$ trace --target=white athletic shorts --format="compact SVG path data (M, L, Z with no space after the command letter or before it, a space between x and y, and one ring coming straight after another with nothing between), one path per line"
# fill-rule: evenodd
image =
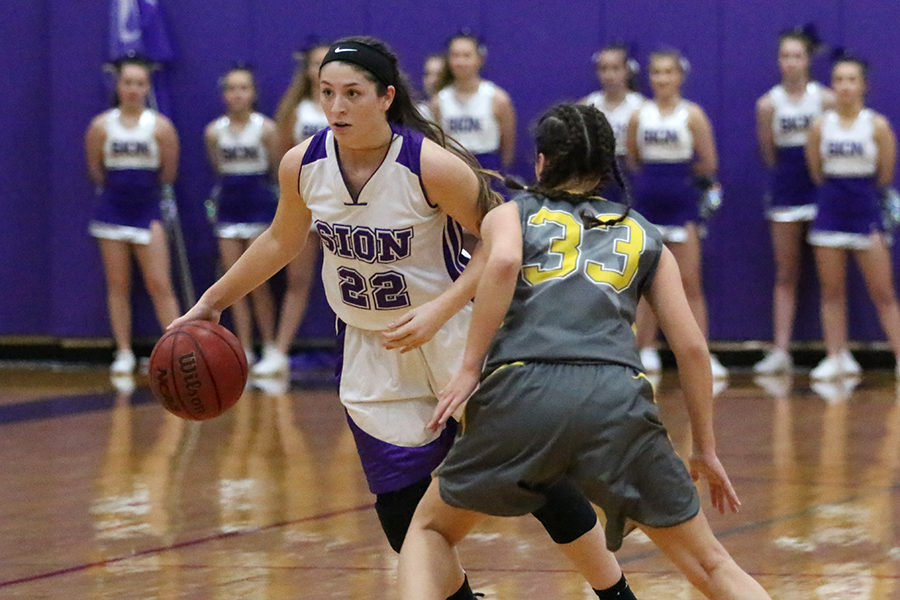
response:
M418 348L406 353L383 348L384 341L381 332L355 328L348 325L345 333L343 362L339 394L343 404L355 424L364 431L380 440L399 446L422 446L436 439L441 433L427 430L425 425L431 419L436 403L436 395L450 380L461 365L471 314L471 305L467 305L441 328L430 341Z

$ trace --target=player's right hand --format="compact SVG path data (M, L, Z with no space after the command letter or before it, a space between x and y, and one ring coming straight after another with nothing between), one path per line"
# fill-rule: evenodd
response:
M217 310L209 306L198 302L186 313L168 325L167 329L179 326L186 322L194 320L204 320L218 323L222 312Z

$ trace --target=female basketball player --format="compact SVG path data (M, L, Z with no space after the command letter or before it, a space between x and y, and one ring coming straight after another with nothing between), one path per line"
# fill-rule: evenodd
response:
M301 52L292 82L278 104L275 117L282 154L329 125L319 102L318 73L321 62L328 48L328 44L316 44ZM305 315L319 254L319 240L315 232L310 232L305 249L297 258L289 263L286 270L286 288L283 296L275 340L275 344L266 350L262 358L252 369L252 375L262 377L286 374L289 369L289 349Z
M448 43L446 67L437 85L438 91L432 110L436 122L465 148L474 154L483 168L509 172L515 164L516 120L513 106L508 94L492 82L482 79L480 74L486 55L486 49L475 36L467 33L460 33L453 36Z
M626 136L628 123L632 115L645 100L644 96L635 91L635 81L638 69L638 63L630 57L627 47L621 44L614 44L605 47L594 55L595 70L602 89L591 93L578 103L591 105L603 112L612 127L616 140L616 157L624 165L626 152ZM600 193L605 198L615 201L622 201L623 195L620 187L613 182Z
M884 116L866 107L867 70L864 61L844 56L834 64L831 83L836 95L836 106L815 120L810 128L805 150L811 179L818 184L817 199L818 212L811 226L808 239L814 249L821 290L821 315L827 355L809 374L814 379L832 379L843 375L859 373L860 368L847 349L846 301L845 283L847 254L852 253L864 277L870 296L878 311L880 321L894 354L900 358L900 310L894 288L891 259L879 204L880 189L892 185L896 160L896 139L891 126ZM900 376L900 362L896 373Z
M248 67L237 66L227 71L222 80L222 91L227 113L207 125L205 129L205 140L209 161L218 175L216 235L223 264L228 269L271 221L275 214L276 199L272 191L272 178L280 155L274 121L254 110L257 95L254 75ZM271 347L274 339L274 305L272 296L267 286L262 285L251 293L256 320L263 342L263 348ZM253 325L249 306L245 299L241 299L232 306L235 329L248 357L248 364L253 364Z
M717 157L711 125L703 109L696 104L681 98L681 87L684 81L686 60L676 51L665 50L652 53L650 57L649 74L653 97L631 116L627 134L627 153L634 175L635 206L661 231L664 240L678 263L688 300L701 331L708 336L707 310L701 279L701 249L699 229L699 203L702 191L695 182L698 178L714 180L717 168ZM637 325L638 345L644 366L649 372L660 371L660 358L654 346L657 330L651 313L645 306L638 311ZM712 376L718 380L727 376L727 370L711 355Z
M809 66L814 44L808 34L799 29L782 34L779 39L778 62L782 81L757 100L757 132L760 152L772 175L766 215L769 221L775 261L775 281L773 295L774 348L754 368L755 373L766 374L790 372L793 367L789 346L795 318L797 286L799 280L803 239L815 214L815 189L809 175L803 153L809 125L815 117L834 105L834 96L829 89L810 79Z
M130 293L132 252L137 259L158 320L163 327L179 314L179 310L171 279L169 253L160 211L161 185L170 186L176 177L179 149L177 133L169 119L145 105L150 89L150 65L140 58L125 58L116 64L116 106L93 118L85 136L87 171L100 194L89 228L90 234L98 240L106 277L108 310L117 351L110 370L115 374L133 373L136 362L131 346L131 329L132 319Z
M398 552L416 505L429 484L431 471L441 462L455 436L455 421L441 431L425 429L435 403L435 391L447 383L462 354L478 268L462 271L461 227L477 233L482 215L499 200L473 168L475 158L458 147L449 147L441 130L418 114L395 56L378 39L353 37L335 42L324 57L320 71L321 99L330 127L287 152L279 169L281 197L273 223L176 324L189 319L218 320L220 312L275 273L302 250L309 225L313 223L324 245L323 279L329 302L343 324L344 336L340 394L371 491L376 494L376 510L391 546ZM548 502L534 513L595 588L622 587L621 572L613 555L603 549L603 536L592 508L572 487L564 484L545 491ZM395 319L412 311L442 315L437 321L445 324L427 342L402 336L394 342L418 347L404 354L387 348L381 332ZM457 568L458 580L453 598L472 597L462 569Z
M714 536L703 515L691 476L708 478L713 506L736 511L740 503L716 454L712 415L710 363L705 341L685 297L675 259L654 227L627 207L590 195L615 171L613 133L603 115L593 107L565 104L554 107L540 119L536 133L538 187L489 212L481 225L488 259L479 283L462 366L443 390L429 426L438 429L465 404L465 430L455 443L417 509L400 555L400 597L412 600L443 599L459 580L452 560L454 547L485 514L505 516L524 514L542 503L541 490L567 477L607 513L607 543L612 550L620 546L626 519L632 519L676 564L697 588L712 599L769 598L763 589L736 564ZM641 294L649 300L677 357L695 445L690 474L675 452L659 419L651 385L644 375L630 326Z

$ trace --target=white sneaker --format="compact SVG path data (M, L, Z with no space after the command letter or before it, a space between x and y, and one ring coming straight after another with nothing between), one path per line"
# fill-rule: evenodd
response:
M290 386L290 380L286 373L285 375L280 376L255 378L251 380L251 384L257 389L268 395L282 395L286 393Z
M788 374L782 374L780 375L758 375L753 378L753 382L764 389L769 395L777 399L786 398L790 395L792 389L793 379L792 375Z
M791 355L786 351L779 348L775 348L768 352L765 357L753 366L754 373L764 375L768 375L791 372L793 368L793 363Z
M251 374L257 377L270 377L281 374L285 374L289 372L289 357L285 354L273 348L267 349L263 352L263 358L252 367Z
M710 365L712 373L713 380L717 380L726 379L728 376L728 371L719 361L716 355L710 353Z
M244 351L248 366L253 366L256 362L256 356L252 349L244 347Z
M843 374L848 375L859 375L861 372L861 367L849 351L845 349L841 352L840 357Z
M655 348L648 347L644 348L641 348L639 352L641 362L646 373L659 373L661 370L661 360L658 352Z
M718 396L728 388L729 384L727 378L722 378L713 381L712 390L712 397L715 398Z
M110 366L110 370L112 374L130 374L134 372L137 363L135 356L131 350L118 350L115 355L115 359Z
M110 382L117 392L121 394L130 394L134 392L136 385L134 378L131 373L125 374L120 374L112 373L110 377Z
M826 356L816 367L811 370L810 374L810 378L814 380L830 380L838 378L844 374L844 362L842 354Z
M852 393L860 381L860 377L851 376L835 380L829 381L814 381L811 385L812 391L821 397L829 405L840 403L846 401L851 397Z

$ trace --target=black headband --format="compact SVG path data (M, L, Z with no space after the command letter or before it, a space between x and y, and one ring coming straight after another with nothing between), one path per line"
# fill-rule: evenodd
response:
M351 63L359 66L370 72L382 83L386 85L396 85L396 70L392 61L386 54L371 46L358 42L349 41L336 43L329 47L326 55L321 63L320 69L330 62L337 61Z

